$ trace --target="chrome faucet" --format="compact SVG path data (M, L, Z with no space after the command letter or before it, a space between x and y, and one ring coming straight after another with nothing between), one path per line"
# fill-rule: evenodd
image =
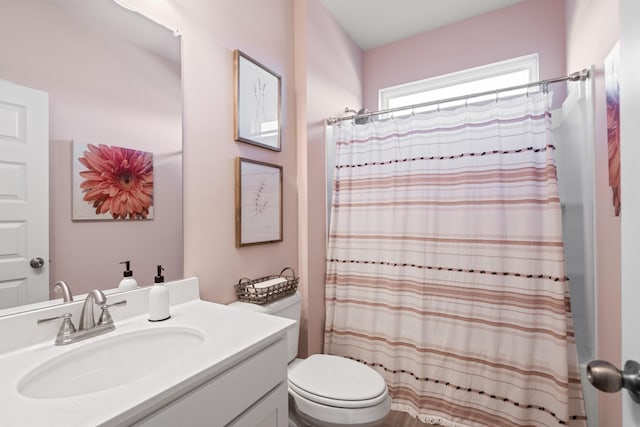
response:
M88 330L96 327L93 306L94 308L94 303L100 307L106 306L106 298L103 292L98 289L96 289L87 294L84 302L80 316L79 327L78 326L79 331Z
M37 324L39 324L57 319L62 318L63 322L58 332L55 343L57 345L65 345L109 332L115 329L115 324L107 308L118 305L126 305L126 299L112 304L107 304L105 294L100 290L97 289L90 292L87 296L84 302L79 323L77 332L71 319L72 314L68 313L50 318L38 319ZM101 308L101 312L97 324L94 315L93 308L94 304Z
M52 290L55 292L59 288L63 295L63 302L65 303L74 301L73 300L73 296L69 287L64 281L58 281L53 285Z

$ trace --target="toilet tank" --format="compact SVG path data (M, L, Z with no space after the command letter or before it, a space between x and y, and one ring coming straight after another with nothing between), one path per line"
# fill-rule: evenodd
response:
M288 362L292 361L296 357L298 350L298 343L301 308L301 302L302 300L300 292L296 291L294 294L267 304L260 305L238 301L230 303L229 306L236 308L268 314L295 320L296 324L287 330L287 352Z

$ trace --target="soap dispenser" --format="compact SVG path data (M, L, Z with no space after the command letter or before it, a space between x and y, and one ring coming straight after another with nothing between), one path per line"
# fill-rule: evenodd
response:
M119 263L121 264L125 264L125 270L123 273L123 278L120 282L118 288L121 290L129 290L134 289L138 287L137 281L133 277L133 273L130 269L130 261L129 260L125 261Z
M151 287L149 295L149 305L148 312L149 316L148 320L154 322L166 320L170 318L170 314L169 291L163 283L165 279L161 272L165 269L161 265L157 265L157 274L154 279L154 285Z

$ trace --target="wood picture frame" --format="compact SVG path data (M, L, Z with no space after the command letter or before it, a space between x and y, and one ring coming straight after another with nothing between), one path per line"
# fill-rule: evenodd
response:
M250 245L279 242L283 241L283 166L237 157L236 162L235 198L236 220L236 248Z
M234 50L234 140L244 142L275 151L281 151L281 76L239 50Z

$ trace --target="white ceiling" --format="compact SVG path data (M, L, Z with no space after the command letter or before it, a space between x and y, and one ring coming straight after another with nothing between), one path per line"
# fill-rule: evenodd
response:
M434 29L515 4L525 0L321 0L325 7L358 45L362 50L366 50L381 46Z

